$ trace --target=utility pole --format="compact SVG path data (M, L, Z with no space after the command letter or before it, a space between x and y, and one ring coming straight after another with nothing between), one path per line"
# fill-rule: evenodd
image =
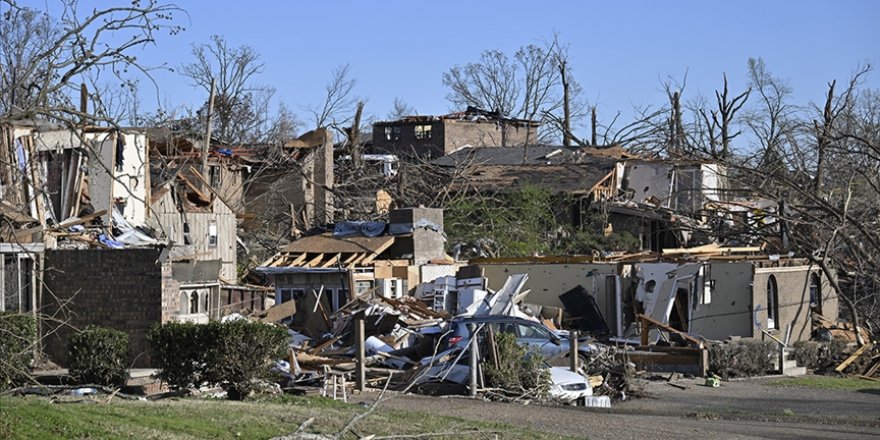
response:
M365 362L366 358L365 353L365 324L363 316L355 319L356 347L356 387L358 391L363 392L365 391L366 381Z
M478 358L479 354L478 341L476 331L478 327L474 324L468 324L470 335L470 350L469 365L470 375L469 394L471 398L475 398L477 396L478 372Z

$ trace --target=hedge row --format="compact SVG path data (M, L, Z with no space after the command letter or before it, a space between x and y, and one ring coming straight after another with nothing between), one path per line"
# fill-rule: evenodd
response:
M129 344L128 335L124 332L104 327L90 326L84 330L72 336L68 344L68 356L69 374L80 384L95 384L111 386L122 386L128 378Z
M36 339L36 322L33 316L24 314L2 312L0 316L0 390L14 387L23 383L29 375L31 364L33 360L34 346Z
M267 378L272 360L286 357L290 337L284 328L269 324L239 320L230 322L211 322L207 324L171 323L156 326L150 331L148 338L154 353L154 361L159 369L157 376L175 389L197 388L203 386L219 386L226 390L229 399L241 400L256 388L260 379Z

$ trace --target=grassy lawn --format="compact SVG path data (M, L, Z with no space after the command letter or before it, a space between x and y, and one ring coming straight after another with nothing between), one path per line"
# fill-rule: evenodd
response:
M265 439L292 432L306 419L314 417L315 421L305 432L322 433L336 433L353 414L366 410L361 405L345 404L317 397L301 398L286 397L254 402L240 402L186 399L151 402L135 402L116 399L110 404L89 402L75 403L51 403L42 397L0 397L0 439L46 439L51 438L80 439L198 439L202 438ZM359 422L353 431L358 434L401 435L434 432L453 433L445 437L431 438L494 438L493 434L477 433L476 431L495 431L502 439L551 439L559 436L488 422L474 422L415 411L385 410L380 407L375 413ZM346 438L357 438L353 433Z
M847 391L874 390L880 390L880 382L871 381L858 378L823 376L806 376L802 377L791 377L777 380L770 382L770 385L777 386L793 386L822 389L842 390Z

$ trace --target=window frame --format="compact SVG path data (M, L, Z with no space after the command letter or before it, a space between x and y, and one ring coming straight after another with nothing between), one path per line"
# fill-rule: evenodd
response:
M768 278L766 287L767 313L767 325L768 329L779 329L780 327L778 295L778 283L775 276L771 274Z
M414 126L414 137L419 140L428 140L432 139L432 124L419 124Z

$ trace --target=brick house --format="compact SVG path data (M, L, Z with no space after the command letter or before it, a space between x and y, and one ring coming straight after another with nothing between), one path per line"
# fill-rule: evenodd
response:
M150 367L151 361L146 334L153 325L178 320L205 322L209 319L218 319L227 314L245 310L262 310L265 306L267 291L243 286L230 286L216 279L221 262L173 262L165 247L155 248L46 250L44 256L43 286L38 299L39 310L45 315L55 318L42 320L43 353L55 363L64 366L67 361L67 340L78 330L90 325L105 326L126 332L129 336L131 357L134 367Z
M478 147L501 147L530 145L538 142L539 122L504 117L495 112L490 112L472 107L468 107L467 111L438 116L409 116L393 121L381 121L373 124L373 138L372 149L379 153L387 153L404 156L440 157L467 146Z

